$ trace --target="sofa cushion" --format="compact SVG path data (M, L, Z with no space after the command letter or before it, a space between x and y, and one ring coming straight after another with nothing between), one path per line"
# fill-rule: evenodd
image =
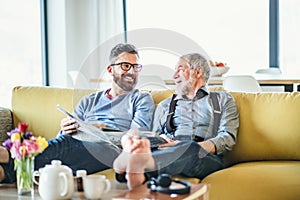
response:
M299 122L300 110L300 92L293 93L261 93L257 94L245 93L232 93L237 103L240 114L240 126L237 139L237 143L229 154L225 155L225 160L229 165L240 162L262 160L290 160L300 160L300 151L298 147L300 143L300 126ZM86 90L46 87L17 87L13 88L12 107L15 127L19 121L29 123L29 130L35 134L43 136L49 139L55 137L60 128L60 120L66 116L55 109L58 103L71 112L82 96L95 91L93 90ZM173 94L174 90L155 90L150 92L156 104Z
M156 105L162 101L163 100L167 98L172 96L174 92L174 90L149 90L148 92L150 93L154 101L155 105Z
M13 89L12 98L12 108L15 128L19 122L28 123L29 125L28 129L33 132L34 135L39 135L44 137L48 139L54 138L57 134L60 128L60 120L66 116L60 112L56 109L56 105L59 104L71 112L82 96L90 93L94 91L90 90L68 89L64 88L44 87L22 87L18 86Z
M233 96L237 104L240 116L240 125L237 138L237 144L234 146L233 151L228 153L225 157L227 164L232 164L240 162L262 160L300 160L300 151L299 147L300 141L300 125L299 121L300 111L300 92L295 92L293 93L260 93L256 94L246 93L232 93Z
M241 163L214 173L206 177L202 182L210 185L210 199L213 200L225 199L238 200L242 199L245 200L251 200L255 199L266 200L300 199L300 161L261 161L257 162Z

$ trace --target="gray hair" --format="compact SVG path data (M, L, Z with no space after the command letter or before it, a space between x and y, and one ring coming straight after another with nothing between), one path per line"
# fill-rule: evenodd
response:
M109 58L110 63L113 64L116 60L118 56L122 53L127 52L125 53L136 54L139 59L138 49L137 51L137 49L134 45L130 44L120 44L122 43L118 44L114 47L113 48L111 51Z
M181 56L180 59L185 59L191 69L199 68L202 67L203 69L203 75L206 82L207 82L210 76L210 66L207 59L203 56L197 53L189 53L191 54L186 54Z

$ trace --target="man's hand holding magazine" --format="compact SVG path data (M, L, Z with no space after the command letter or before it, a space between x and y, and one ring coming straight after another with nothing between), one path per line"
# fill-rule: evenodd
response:
M61 121L61 127L62 131L66 134L71 134L74 138L85 141L98 142L102 142L104 141L110 143L114 146L121 147L121 138L127 132L123 132L116 130L109 127L105 126L105 124L90 124L83 121L77 118L68 112L63 108L59 105L57 105L57 109L67 115L69 116ZM144 137L150 140L151 146L152 149L156 149L161 144L168 143L165 139L159 136L155 132L140 131L139 134L140 137Z

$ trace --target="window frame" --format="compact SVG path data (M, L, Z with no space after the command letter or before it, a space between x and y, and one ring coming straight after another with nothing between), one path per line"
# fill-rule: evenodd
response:
M269 67L272 68L279 68L279 41L280 37L279 36L279 0L269 0Z
M279 32L279 0L269 0L269 68L280 68L279 63L279 41L280 37ZM48 86L49 86L49 68L48 59L47 26L47 0L40 0L41 8L41 19L42 47L42 53L43 81L43 85ZM125 41L126 43L127 41L127 24L126 5L126 1L128 0L123 0L124 25Z
M41 25L41 36L42 42L41 40L42 46L42 77L43 85L45 86L49 86L49 73L48 54L48 37L47 32L48 34L47 21L47 0L40 0L40 7Z

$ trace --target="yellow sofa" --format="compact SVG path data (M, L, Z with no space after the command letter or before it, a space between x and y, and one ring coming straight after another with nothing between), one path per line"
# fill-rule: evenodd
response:
M293 93L260 93L256 94L246 93L232 93L237 103L240 114L240 125L237 143L232 152L225 155L226 169L216 172L208 176L201 182L210 184L210 200L224 200L228 199L233 200L250 199L291 200L300 199L300 106L300 93L295 92ZM59 104L71 111L81 97L93 91L47 87L16 87L13 89L12 104L12 114L15 127L18 122L25 122L29 123L29 129L35 134L44 136L48 139L55 137L59 129L60 120L65 116L56 109L56 105ZM157 103L171 95L172 91L149 91ZM0 131L12 125L5 124L1 119L0 126ZM0 109L0 117L3 112L7 113L7 109ZM110 169L109 177L113 177ZM3 132L0 132L3 139Z

